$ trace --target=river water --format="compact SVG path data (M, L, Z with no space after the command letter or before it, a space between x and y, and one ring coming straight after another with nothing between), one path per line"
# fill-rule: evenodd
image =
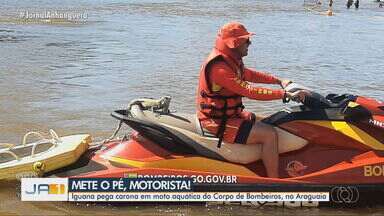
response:
M244 23L250 31L255 33L245 64L274 74L279 77L288 78L312 88L321 93L350 93L383 99L384 75L384 10L373 1L362 1L359 9L346 10L344 1L334 3L335 16L329 17L305 9L301 0L264 0L193 1L173 0L156 1L142 0L87 0L79 2L74 0L1 1L0 11L0 142L20 142L20 138L28 131L46 131L51 127L61 135L80 133L90 133L97 140L110 135L117 122L108 115L112 110L125 107L129 100L139 97L159 97L165 95L172 95L171 109L180 112L193 112L198 73L200 66L212 47L218 28L227 21L236 20ZM366 215L383 211L382 207L355 209L302 209L298 210L267 208L257 209L248 207L164 206L118 206L63 203L22 203L17 193L19 183L3 183L0 187L0 213L13 215L26 214L46 215L53 214L104 214L108 213L142 215L156 214L161 215L226 215L296 214L303 211L307 215L327 214L342 215ZM81 22L68 22L61 20L23 20L22 13L39 14L48 12L77 13L83 16ZM246 104L248 109L261 114L269 114L283 107L280 102L254 102L247 100Z

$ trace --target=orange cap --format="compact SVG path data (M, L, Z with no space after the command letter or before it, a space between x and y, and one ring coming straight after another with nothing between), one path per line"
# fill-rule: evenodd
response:
M239 46L249 39L250 36L254 35L254 33L248 32L246 28L245 28L243 24L233 21L235 22L230 22L222 26L219 31L218 36L221 40L223 40L226 45L230 48L235 48Z

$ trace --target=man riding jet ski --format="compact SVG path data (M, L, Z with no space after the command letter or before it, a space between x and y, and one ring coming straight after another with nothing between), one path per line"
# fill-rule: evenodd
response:
M226 24L219 30L214 47L201 69L199 83L197 98L197 116L203 128L214 134L219 138L218 147L220 147L223 140L228 143L252 145L261 145L261 157L267 170L268 177L278 177L278 139L276 130L271 126L260 121L256 121L256 116L252 113L244 110L242 102L242 97L258 100L272 100L297 97L303 101L307 91L299 91L292 93L282 90L278 90L251 86L248 82L259 83L278 84L284 87L291 81L285 80L281 80L271 75L253 70L245 67L242 60L248 53L248 48L251 43L250 38L253 33L249 33L243 25L237 22L231 22Z
M219 138L205 130L195 114L175 113L169 112L169 96L159 100L138 99L131 103L128 110L117 110L111 115L130 127L135 131L129 133L129 139L111 140L96 148L89 149L75 164L54 171L46 174L64 177L93 177L188 176L204 178L208 176L230 176L235 177L236 181L231 183L276 185L284 190L286 184L303 185L369 185L376 189L384 183L384 103L369 98L352 95L339 95L331 94L325 97L312 91L302 105L285 109L262 119L263 123L272 127L277 131L279 160L278 169L279 178L265 178L267 173L261 161L262 157L262 145L241 145L228 143L224 140L219 149L217 145ZM292 82L284 90L293 93L304 88ZM220 181L215 183L229 183Z
M227 52L222 52L215 50L214 54L220 54L207 63L202 71L198 99L198 114L175 113L169 111L170 96L157 100L143 98L132 101L126 110L113 111L112 116L133 129L121 139L110 140L98 146L92 146L75 164L46 173L46 176L103 178L112 177L191 177L198 183L208 184L210 190L218 190L223 187L222 191L246 191L261 190L264 186L276 190L295 190L299 187L308 187L312 191L317 188L325 187L330 188L338 187L336 198L348 194L344 201L354 201L348 193L356 188L360 191L367 189L370 198L374 192L383 192L384 187L384 103L370 98L346 94L342 95L330 94L325 97L311 90L296 84L243 68L243 78L261 82L281 84L285 89L277 90L251 87L237 76L237 68L242 68L241 59L232 62ZM226 77L231 76L235 83L239 83L237 88L256 99L289 99L300 100L302 104L279 111L267 117L258 117L256 121L246 119L253 114L243 111L240 95L225 89L226 80L215 82L205 79L213 74L217 65L216 71ZM245 140L244 144L233 144L232 140ZM203 122L206 120L214 122L214 128ZM272 159L268 160L265 151L271 151ZM247 42L250 34L238 38ZM264 133L273 134L269 141ZM222 92L226 93L227 98L220 97ZM243 130L250 134L238 134ZM226 127L220 127L224 120ZM238 23L232 25L242 28ZM245 46L243 54L248 50ZM233 121L234 116L239 119Z

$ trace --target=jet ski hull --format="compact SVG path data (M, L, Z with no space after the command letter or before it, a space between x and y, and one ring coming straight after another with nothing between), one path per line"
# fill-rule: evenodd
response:
M149 111L138 105L132 105L131 110L121 110L113 112L112 116L131 127L134 131L129 136L129 140L117 140L106 143L99 148L88 151L76 164L51 172L50 175L66 177L89 177L99 178L116 177L120 178L143 177L192 177L200 190L235 191L257 191L263 189L278 191L316 191L324 189L325 191L350 194L363 193L370 195L383 192L384 180L384 103L372 99L348 95L329 95L325 98L320 95L313 94L317 97L306 99L307 104L280 111L262 120L265 124L269 124L277 129L279 137L279 178L268 178L263 164L260 158L260 145L240 145L224 143L220 149L216 148L217 138L205 132L193 115L187 115ZM350 198L341 201L352 203Z
M297 151L280 155L279 168L280 178L267 178L263 163L259 161L245 165L211 159L195 155L188 155L175 154L163 149L142 137L137 137L123 142L115 141L108 143L101 149L83 156L88 161L75 173L76 169L66 168L72 172L68 173L59 170L55 171L57 176L92 177L152 177L185 176L193 177L202 176L199 183L219 183L258 184L263 183L294 184L379 184L384 183L384 154L379 151L371 151L363 152L359 150L343 149L333 149L311 145ZM216 178L207 180L206 176L210 176ZM342 158L351 158L348 162ZM83 168L89 164L88 170ZM234 178L226 178L221 176L229 176Z

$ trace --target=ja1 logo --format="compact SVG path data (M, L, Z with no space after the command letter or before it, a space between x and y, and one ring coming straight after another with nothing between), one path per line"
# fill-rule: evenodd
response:
M68 178L21 178L21 200L24 201L68 201Z
M34 184L33 187L34 188L30 191L25 191L26 194L39 194L43 193L48 194L64 194L65 192L65 185L63 184Z

